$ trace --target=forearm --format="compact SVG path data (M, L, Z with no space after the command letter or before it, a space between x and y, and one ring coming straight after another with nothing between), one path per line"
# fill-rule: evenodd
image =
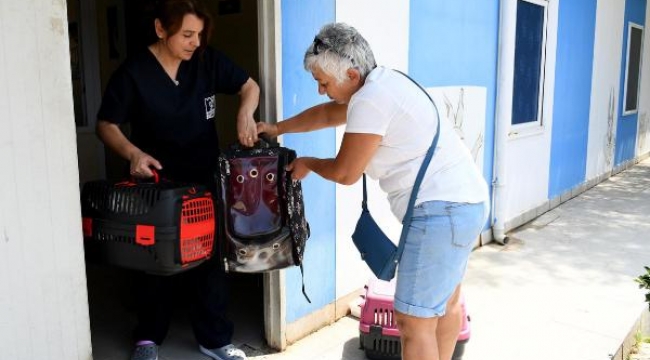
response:
M354 183L359 179L356 177L341 166L341 162L336 159L331 158L325 159L306 157L308 158L303 158L304 164L307 168L327 180L344 185L350 185Z
M139 148L129 141L120 129L118 125L107 121L99 120L96 126L96 133L98 136L107 147L123 158L130 161L137 154L142 152Z
M255 81L250 78L242 86L239 93L240 97L240 104L237 116L237 133L239 142L243 145L249 147L253 147L257 139L257 131L256 122L254 118L254 114L259 104L259 87Z
M283 121L276 123L278 135L289 133L293 133L308 132L330 127L334 127L345 123L346 117L347 106L329 102L312 107L302 112L295 116Z
M344 185L350 185L355 183L362 175L368 163L377 150L381 141L382 136L374 134L368 134L346 133L343 138L339 152L337 154L336 158L322 159L311 157L301 157L296 159L289 165L287 169L292 172L292 178L298 180L305 178L310 172L314 172L325 179Z
M255 81L249 78L245 84L242 87L240 91L240 98L241 100L239 108L238 117L243 118L252 119L255 112L259 104L259 99L260 91L259 87Z

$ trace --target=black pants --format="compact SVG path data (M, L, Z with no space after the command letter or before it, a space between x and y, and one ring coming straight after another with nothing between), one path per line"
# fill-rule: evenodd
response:
M139 273L138 278L135 283L137 300L138 324L134 333L135 341L150 340L160 345L166 337L175 305L180 302L189 312L191 322L195 336L199 344L206 348L211 349L230 344L233 332L233 324L225 316L226 307L229 297L227 276L217 262L213 259L196 268L177 275L169 276L161 276ZM173 301L179 299L184 301Z

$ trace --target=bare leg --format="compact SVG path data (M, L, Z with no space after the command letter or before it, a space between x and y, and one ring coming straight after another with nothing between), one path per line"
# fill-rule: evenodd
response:
M462 325L462 311L460 301L460 284L454 292L451 298L447 303L445 315L439 318L436 335L438 346L439 355L441 360L451 360Z
M400 333L402 349L402 360L440 360L439 355L438 345L436 337L436 331L438 324L438 318L421 318L415 317L398 312L396 312L396 319Z
M459 300L460 284L454 292L447 304L446 314L442 317L426 318L413 317L396 311L396 318L401 337L402 353L402 360L450 360L453 354L458 336L460 332L462 324L462 312Z

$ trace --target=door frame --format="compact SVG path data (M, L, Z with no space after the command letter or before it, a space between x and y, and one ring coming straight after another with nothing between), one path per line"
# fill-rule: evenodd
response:
M86 126L77 128L77 133L85 133L94 132L96 121L96 117L92 114L97 114L101 103L101 89L99 55L98 40L99 39L98 30L96 4L96 0L83 0L79 2L80 10L80 43L82 59L81 63L82 69L82 79L83 85L82 98L84 111L83 112L86 119ZM103 147L99 148L97 159L102 178L105 178L105 159Z
M272 121L282 118L282 90L281 25L281 0L257 0L258 24L259 83L261 90L259 110L260 118ZM99 58L99 47L93 46L99 38L96 16L96 0L82 0L80 4L80 29L83 72L83 84L85 89L83 99L86 114L94 114L98 112L101 101L101 92ZM264 324L266 341L272 348L283 350L287 348L286 333L286 313L285 270L264 273L263 278ZM78 133L92 132L96 123L95 116L87 116L87 126L77 129ZM102 177L105 177L106 168L103 147L98 159L101 164Z
M282 109L282 61L281 42L282 38L281 19L281 0L258 0L258 48L260 69L259 82L261 91L259 111L261 119L273 122L283 118ZM269 346L282 351L287 348L286 331L286 278L284 270L263 273L264 319L265 337Z

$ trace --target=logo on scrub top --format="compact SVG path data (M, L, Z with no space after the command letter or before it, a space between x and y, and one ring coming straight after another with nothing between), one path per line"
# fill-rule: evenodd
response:
M213 96L206 97L204 100L205 109L206 113L206 121L215 117L216 107L216 99L215 95L211 95Z

